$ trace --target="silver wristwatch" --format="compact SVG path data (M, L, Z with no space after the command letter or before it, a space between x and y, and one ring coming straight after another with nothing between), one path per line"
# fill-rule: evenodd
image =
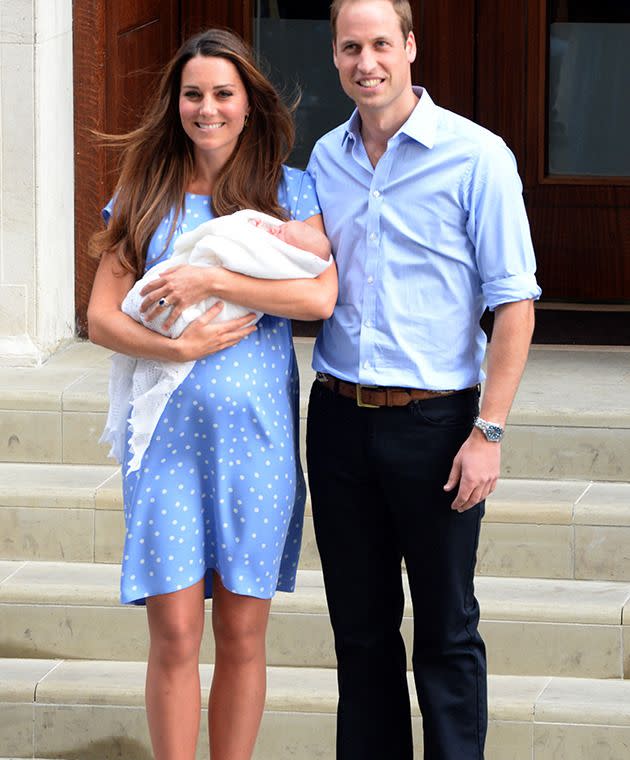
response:
M473 425L481 431L489 442L500 442L504 435L505 429L498 424L487 421L478 416L473 420Z

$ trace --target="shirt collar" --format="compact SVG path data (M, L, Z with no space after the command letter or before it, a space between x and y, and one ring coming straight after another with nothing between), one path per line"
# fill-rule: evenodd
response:
M347 123L344 132L342 140L342 145L344 145L348 142L353 142L360 139L361 120L358 109L355 109Z
M437 107L431 98L427 90L421 87L414 86L413 90L419 100L416 106L405 123L401 127L392 139L399 134L403 133L430 149L434 147L436 136L438 116ZM355 141L360 139L361 120L358 109L355 110L346 124L341 145L345 145L347 141Z

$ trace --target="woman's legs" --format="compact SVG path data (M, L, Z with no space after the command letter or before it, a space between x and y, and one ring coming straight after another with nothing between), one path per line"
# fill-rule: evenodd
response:
M216 649L216 658L209 704L209 720L210 752L212 760L251 760L264 706L266 689L266 668L265 637L270 605L270 601L234 594L226 590L216 572L213 581L213 595L212 618Z
M173 593L152 597L147 600L147 612L151 639L146 684L146 704L149 727L155 760L194 760L199 729L200 713L199 651L204 626L204 580L193 586Z

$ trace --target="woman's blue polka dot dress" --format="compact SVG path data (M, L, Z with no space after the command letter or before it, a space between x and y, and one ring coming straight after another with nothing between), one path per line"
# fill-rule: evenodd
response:
M305 486L298 453L299 382L289 320L264 314L255 332L233 347L196 362L192 371L168 401L138 470L124 477L123 488L126 531L121 581L121 602L142 604L147 597L181 590L205 578L205 597L212 597L212 573L216 570L226 588L239 595L270 599L277 590L294 591L301 540L305 494ZM320 212L312 181L306 173L285 167L278 200L294 219L303 220ZM188 193L184 213L175 237L213 218L207 197ZM172 220L166 218L152 239L147 258L147 269L160 257ZM165 256L172 255L172 241Z

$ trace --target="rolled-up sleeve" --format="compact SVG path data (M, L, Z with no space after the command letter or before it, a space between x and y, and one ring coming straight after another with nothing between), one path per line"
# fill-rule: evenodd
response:
M473 245L483 294L488 308L492 310L504 303L540 298L541 292L535 276L536 264L530 230L522 195L522 185L517 172L514 156L503 141L494 137L481 145L479 152L471 161L470 169L465 179L464 198L468 213L467 232Z

